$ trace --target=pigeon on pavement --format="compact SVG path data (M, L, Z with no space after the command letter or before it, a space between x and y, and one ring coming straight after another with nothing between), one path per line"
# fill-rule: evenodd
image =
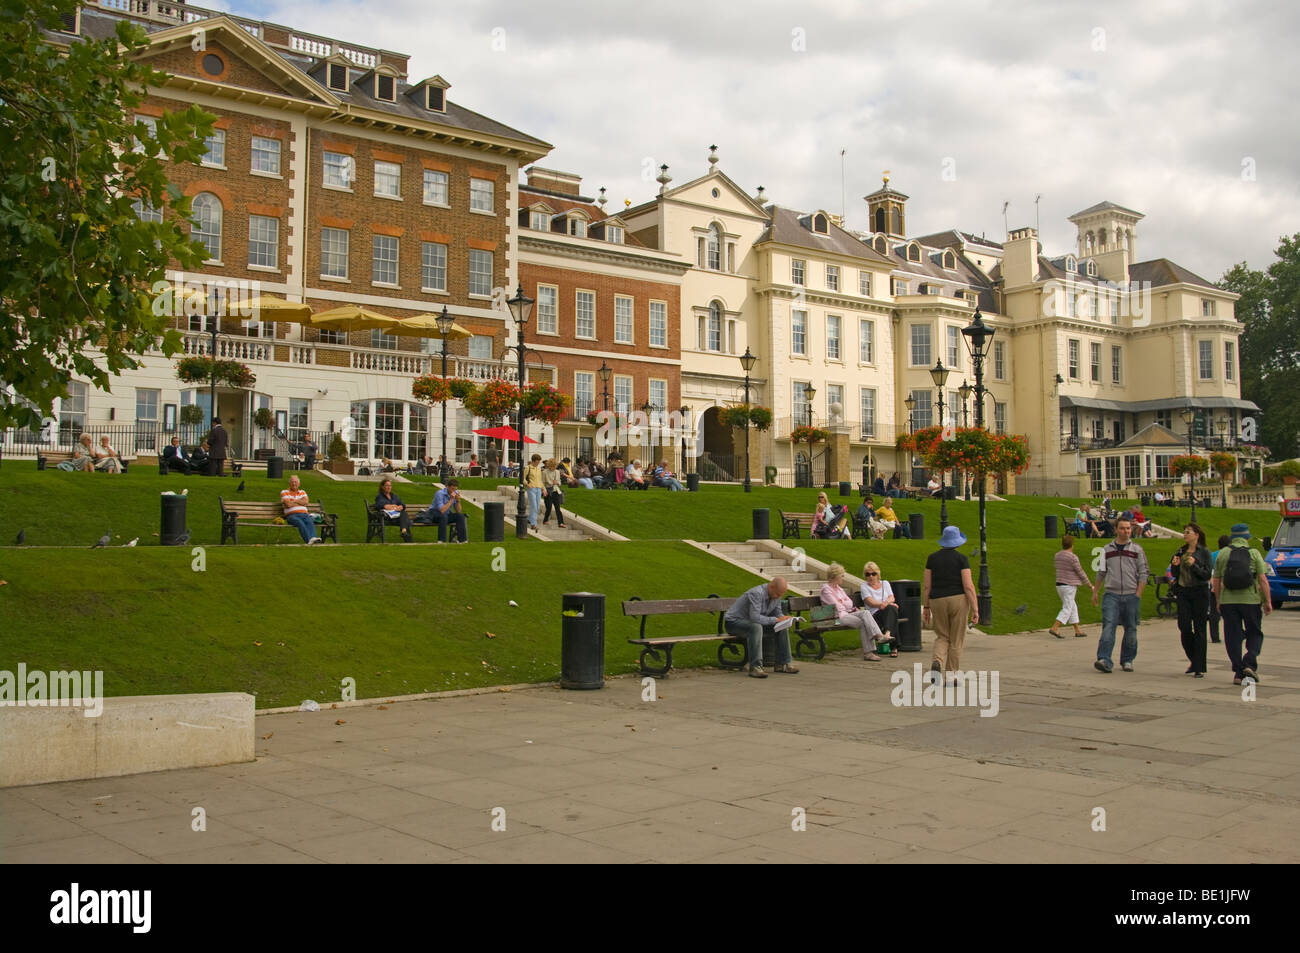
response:
M243 492L245 488L245 481L241 480L241 481L237 488L236 487L236 492Z
M111 534L106 533L93 544L91 548L100 548L107 547L111 541Z
M191 531L187 528L177 540L177 545L182 545L188 542L191 536Z
M1014 610L1017 615L1022 615L1027 611L1028 605L1026 604L1022 604Z

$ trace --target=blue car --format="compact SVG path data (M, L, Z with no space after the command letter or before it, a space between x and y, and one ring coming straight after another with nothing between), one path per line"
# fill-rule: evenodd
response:
M1272 604L1276 609L1289 601L1294 602L1300 601L1300 500L1285 500L1280 503L1283 518L1272 540L1272 544L1265 558L1269 569L1269 581Z

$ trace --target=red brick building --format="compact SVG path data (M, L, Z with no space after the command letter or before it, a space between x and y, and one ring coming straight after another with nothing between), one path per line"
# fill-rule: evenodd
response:
M556 428L555 444L559 456L604 455L596 444L596 429L586 419L588 412L606 409L623 414L653 408L648 416L656 421L681 408L680 278L692 265L678 256L647 247L629 233L616 212L606 210L603 194L598 200L580 195L581 179L576 175L533 167L519 188L518 229L520 279L526 293L536 301L526 343L549 366L555 367L556 387L575 398L572 417ZM676 454L654 454L633 449L632 456L667 455L676 461ZM662 437L665 447L677 447L676 437ZM602 366L608 370L608 381L602 380Z

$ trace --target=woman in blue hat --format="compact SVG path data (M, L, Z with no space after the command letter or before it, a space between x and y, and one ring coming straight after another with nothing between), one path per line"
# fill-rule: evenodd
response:
M940 549L929 556L925 566L922 596L923 622L932 622L935 633L934 653L929 676L932 682L938 683L945 672L951 673L959 670L961 653L968 621L972 624L979 623L977 595L968 558L957 549L968 541L958 527L949 524L943 531L940 541Z

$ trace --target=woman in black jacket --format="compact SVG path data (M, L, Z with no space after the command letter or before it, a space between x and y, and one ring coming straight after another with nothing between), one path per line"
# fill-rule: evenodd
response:
M1185 674L1191 674L1198 678L1204 677L1206 669L1206 633L1210 595L1209 584L1212 572L1212 559L1207 547L1204 530L1195 523L1189 523L1184 532L1184 546L1177 551L1171 560L1170 568L1177 584L1177 598L1178 618L1182 646L1190 664Z

